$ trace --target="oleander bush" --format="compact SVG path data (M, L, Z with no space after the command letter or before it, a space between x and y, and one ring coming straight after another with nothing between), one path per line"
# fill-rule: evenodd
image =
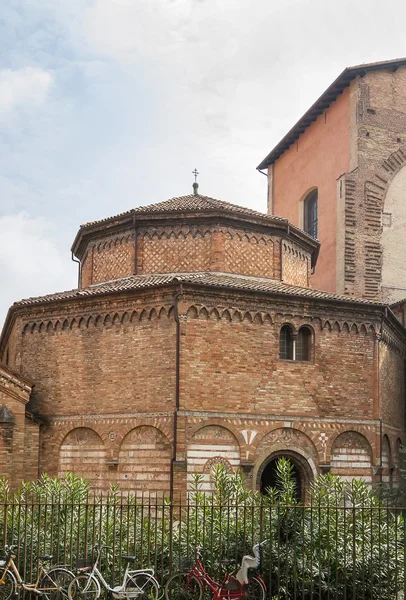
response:
M91 546L96 542L111 545L115 551L103 553L102 567L109 581L118 583L124 568L121 554L137 554L139 566L152 566L161 581L182 565L185 558L194 559L197 548L205 548L201 552L207 569L217 579L224 575L221 559L233 557L240 561L242 555L252 553L252 545L266 539L261 572L272 598L335 598L358 597L392 599L403 594L405 527L403 511L390 506L361 480L345 481L331 474L318 477L311 486L305 506L297 500L292 464L282 457L278 462L276 484L265 496L247 489L239 472L231 474L220 464L213 473L213 493L202 492L202 478L197 475L193 478L187 502L180 506L165 500L122 495L116 486L106 495L92 492L86 481L72 474L62 479L43 476L35 483L25 483L15 492L10 492L6 479L0 479L0 540L10 544L17 540L20 546L19 564L28 579L35 572L37 556L43 552L54 554L55 562L75 565L77 559L92 554Z

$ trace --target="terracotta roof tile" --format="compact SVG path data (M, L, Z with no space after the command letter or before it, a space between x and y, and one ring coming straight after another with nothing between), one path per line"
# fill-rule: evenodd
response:
M242 215L253 216L286 222L286 219L273 216L245 207L198 194L184 195L186 196L175 197L165 201L135 208L117 215L96 221L91 222L81 225L81 229L87 227L119 218L128 215L165 212L185 212L196 211L207 212L215 210L219 210L223 212L234 212Z
M278 280L217 272L193 272L191 273L176 273L144 275L136 275L95 285L82 289L77 289L34 298L28 298L14 304L15 307L39 304L39 303L60 301L83 298L167 285L173 283L181 282L190 284L197 283L211 287L224 288L231 288L237 290L255 291L265 293L274 293L303 298L332 300L349 303L354 303L366 305L380 305L378 303L321 291L313 289L289 285Z

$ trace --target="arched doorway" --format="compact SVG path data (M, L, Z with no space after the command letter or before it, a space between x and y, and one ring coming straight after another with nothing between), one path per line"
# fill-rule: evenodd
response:
M288 459L292 466L292 473L296 483L296 496L298 501L304 501L307 487L313 478L312 470L308 462L304 457L293 451L278 451L270 455L261 466L258 472L258 486L262 494L266 494L267 487L275 487L277 480L277 461L282 457Z

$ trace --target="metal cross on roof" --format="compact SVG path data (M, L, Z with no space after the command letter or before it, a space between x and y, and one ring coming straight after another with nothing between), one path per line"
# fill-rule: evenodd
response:
M196 168L195 168L193 172L192 173L194 174L195 178L195 182L197 181L197 177L199 174L199 173Z

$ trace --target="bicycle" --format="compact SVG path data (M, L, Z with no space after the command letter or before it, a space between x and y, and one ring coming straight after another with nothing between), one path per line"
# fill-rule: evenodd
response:
M245 555L242 559L240 568L235 576L227 572L221 583L216 581L209 575L200 559L203 549L198 549L192 566L183 572L179 572L170 577L165 586L165 600L201 600L206 588L210 588L213 600L237 600L241 599L254 600L265 600L266 592L266 586L260 575L262 556L262 547L266 542L266 540L253 547L254 556ZM235 564L235 560L226 559L221 562L226 565ZM248 571L253 568L259 572L249 578Z
M0 600L7 600L18 595L21 589L38 595L43 596L49 600L67 600L67 589L74 576L72 572L66 568L61 566L56 566L49 570L45 569L45 564L54 558L50 555L42 555L38 557L40 562L38 568L36 581L33 583L28 583L24 582L17 566L14 561L17 555L18 545L11 546L5 546L5 556L1 557L0 576Z
M88 565L78 568L79 574L72 580L68 588L68 600L97 600L101 594L101 586L107 592L112 594L113 598L118 599L124 599L135 598L138 600L157 600L158 595L159 585L154 576L154 570L149 568L134 570L130 570L130 564L136 561L136 556L122 556L123 560L127 561L127 564L121 585L111 587L104 578L98 567L101 555L103 549L111 550L111 547L103 545L96 545L92 548L96 551L96 558Z

